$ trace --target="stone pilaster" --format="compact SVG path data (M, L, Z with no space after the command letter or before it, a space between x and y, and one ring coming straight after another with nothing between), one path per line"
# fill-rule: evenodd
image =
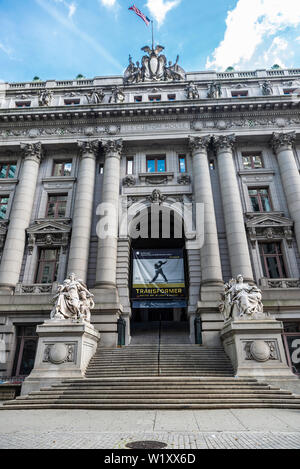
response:
M79 141L78 144L80 152L80 162L77 183L76 195L73 218L72 225L72 233L69 256L68 269L69 274L73 272L80 278L86 282L87 274L90 244L91 228L93 208L96 166L96 158L99 148L99 140L94 141Z
M290 132L288 133L274 133L272 139L271 144L275 153L277 156L278 163L283 186L287 201L289 212L295 224L295 234L299 251L300 253L300 177L293 149L293 145L296 138L296 132Z
M213 197L209 165L208 161L207 148L211 140L211 136L205 136L201 137L190 137L189 143L193 161L193 179L195 199L195 203L200 203L204 205L204 244L200 251L201 260L202 284L211 284L222 283L222 273L219 248L216 222Z
M98 249L97 260L96 283L96 287L101 288L112 288L116 287L117 248L118 240L118 216L119 202L120 180L120 161L123 143L122 139L116 140L103 141L103 147L105 154L105 161L103 179L102 206L109 220L109 234L105 236L98 231Z
M40 142L20 145L23 152L24 158L23 165L19 179L19 184L17 185L12 206L5 244L1 261L0 272L0 287L2 290L6 288L11 289L15 287L19 280L23 257L26 239L26 230L30 223L39 168L42 152L42 147Z
M253 280L253 275L245 227L243 212L240 195L233 158L233 150L236 139L234 135L223 135L221 136L214 136L213 138L218 160L218 167L221 191L226 230L227 240L229 252L232 276L242 275L249 280Z

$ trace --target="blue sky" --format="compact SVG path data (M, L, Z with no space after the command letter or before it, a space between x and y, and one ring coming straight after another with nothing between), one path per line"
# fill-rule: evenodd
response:
M135 60L140 60L142 55L140 48L151 43L151 31L128 7L134 3L130 0L0 0L0 81L29 81L36 75L43 79L73 79L80 73L87 77L122 74L128 62L129 52ZM148 16L154 19L156 42L166 47L167 58L172 61L180 54L180 63L187 71L202 70L224 70L230 65L240 70L268 68L277 63L283 67L300 67L300 0L294 0L165 0L136 0L136 5Z

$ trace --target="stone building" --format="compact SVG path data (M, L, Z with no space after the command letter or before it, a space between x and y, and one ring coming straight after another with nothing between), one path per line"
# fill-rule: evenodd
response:
M33 365L37 341L35 327L49 317L52 298L57 287L72 271L85 282L94 295L96 304L91 321L101 333L101 346L116 347L118 343L118 321L121 316L126 322L125 341L127 346L133 339L135 326L144 337L157 321L180 323L192 343L196 342L195 319L201 318L203 344L215 346L220 343L219 333L223 323L218 307L225 282L241 273L249 282L254 280L263 292L265 310L284 323L286 338L300 334L300 148L299 123L300 69L277 69L242 72L184 72L178 64L167 63L161 48L152 52L150 48L141 65L130 62L124 76L98 77L91 79L0 84L0 340L1 346L0 377L28 375ZM154 204L168 212L170 204L204 204L202 226L205 240L202 249L194 248L195 230L186 228L182 237L160 235L138 240L128 231L121 230L104 238L97 236L103 203L116 208L108 213L112 225L117 231L119 206L127 208L140 203L144 206L139 225L148 226L150 207ZM140 250L181 249L184 255L186 296L182 302L144 304L132 300L132 251ZM171 213L171 226L178 215Z

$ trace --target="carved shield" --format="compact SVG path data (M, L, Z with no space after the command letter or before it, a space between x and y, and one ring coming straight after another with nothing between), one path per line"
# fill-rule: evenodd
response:
M154 78L157 74L159 64L158 57L156 55L152 54L150 60L150 70L153 77L154 75Z

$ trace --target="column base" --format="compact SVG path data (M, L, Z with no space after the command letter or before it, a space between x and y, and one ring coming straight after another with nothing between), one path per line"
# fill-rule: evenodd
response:
M79 379L83 378L87 367L92 357L95 353L100 339L100 334L93 325L86 323L74 323L67 320L58 322L52 321L47 321L43 324L37 327L37 331L39 339L34 368L23 384L21 394L27 394L32 391L38 390L42 387L49 386L60 382L67 379Z
M226 352L232 362L236 377L252 377L260 380L269 378L284 379L297 379L290 369L286 360L282 337L283 326L281 322L274 320L237 320L235 321L229 321L225 323L221 332L221 339Z

